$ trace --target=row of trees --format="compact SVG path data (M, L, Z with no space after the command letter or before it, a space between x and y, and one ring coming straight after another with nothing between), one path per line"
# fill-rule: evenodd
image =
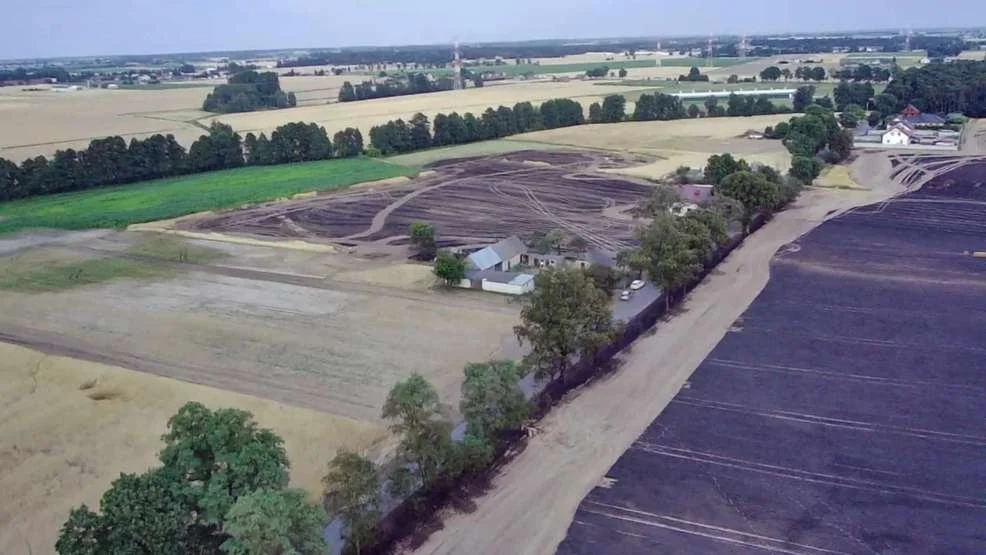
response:
M383 82L366 81L353 85L350 81L345 81L339 92L338 96L339 102L346 102L434 92L453 89L453 81L449 78L438 79L433 81L425 73L411 73L401 78L390 78Z
M214 121L207 133L196 140L187 151L176 140L173 135L154 135L145 139L131 139L129 144L118 136L94 140L83 150L66 149L57 151L51 159L41 156L25 160L20 166L0 157L0 201L130 183L180 175L235 168L245 165L264 165L358 156L363 150L363 137L357 129L350 128L335 134L333 142L329 140L325 129L314 124L290 123L276 129L269 139L263 134L258 137L248 133L245 142L230 126Z
M397 154L434 146L447 146L503 137L523 132L571 126L584 123L583 108L578 102L564 98L545 101L537 109L529 102L518 103L512 108L505 106L489 108L478 118L470 112L461 115L456 112L449 114L436 114L432 128L426 115L420 113L415 114L409 122L399 119L371 128L369 136L371 144L376 151L383 155Z
M268 109L276 109L296 106L297 102L294 92L286 93L281 90L277 73L273 72L265 72L261 73L251 70L247 70L234 74L228 79L228 83L215 87L213 92L208 94L203 104L203 110L216 113L230 113L245 112Z
M681 82L709 82L709 76L701 73L698 67L692 66L689 71L688 75L678 75L680 76L676 79Z
M986 61L968 61L960 60L945 64L930 64L904 71L888 85L884 92L898 101L893 112L898 112L911 103L924 112L949 113L963 113L967 116L977 118L986 117Z
M282 440L270 430L259 428L247 412L230 409L211 410L194 401L182 407L168 422L158 466L140 474L122 474L102 496L98 512L84 505L72 510L58 537L55 548L60 555L95 555L111 553L158 555L211 554L326 553L322 530L327 517L323 507L307 503L304 491L287 488L289 464Z

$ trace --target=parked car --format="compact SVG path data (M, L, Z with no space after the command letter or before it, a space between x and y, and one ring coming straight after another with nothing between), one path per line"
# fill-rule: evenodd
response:
M634 291L638 290L644 287L645 285L645 281L641 280L634 280L630 285L630 289Z
M623 290L620 296L620 300L623 301L629 301L631 296L631 292L628 290Z

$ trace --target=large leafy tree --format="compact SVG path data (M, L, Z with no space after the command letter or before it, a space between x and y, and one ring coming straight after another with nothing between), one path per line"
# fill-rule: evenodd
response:
M332 510L342 521L345 527L345 537L350 548L357 554L374 543L380 514L380 482L379 473L373 462L354 453L342 451L329 463L329 470L323 481L325 492Z
M650 216L663 212L667 212L674 204L683 200L680 194L676 188L668 185L659 184L655 186L651 193L650 197L641 202L640 211L643 215Z
M398 452L405 461L416 467L418 480L425 486L430 486L443 476L453 455L454 448L451 441L452 422L446 417L447 409L440 401L437 392L431 384L418 374L413 374L410 378L396 384L389 393L382 410L382 418L391 421L390 430L401 437Z
M313 555L327 553L327 546L322 537L322 531L327 517L323 508L307 503L304 491L294 489L279 490L257 490L241 496L230 509L226 517L223 530L230 537L221 546L221 551L229 555Z
M607 123L611 123L623 121L626 117L625 110L626 100L624 96L615 94L606 96L603 101L601 110L602 122Z
M225 525L232 508L242 497L257 491L278 491L286 487L288 463L281 439L270 431L258 427L248 412L231 409L211 410L198 403L187 403L169 420L167 433L163 437L166 446L159 455L162 465L142 475L122 475L102 497L99 515L83 506L73 511L63 528L56 547L59 553L74 555L112 553L216 553L221 545L230 537Z
M701 255L693 247L693 238L680 229L675 217L668 214L661 214L653 219L650 225L640 231L641 253L646 259L649 276L663 291L667 308L669 308L672 297L682 288L690 283L702 269Z
M613 331L612 317L607 296L578 269L546 269L535 278L535 290L524 298L524 304L521 314L522 323L513 329L519 341L529 343L532 351L524 357L522 366L525 371L534 371L537 378L561 376L563 380L574 358L591 354L611 339Z
M710 183L715 184L721 183L723 179L732 174L741 171L749 171L750 167L746 161L742 159L735 159L729 152L721 155L713 155L707 160L707 164L704 170L705 179Z
M462 387L462 398L460 402L460 410L467 424L467 433L480 438L488 439L503 431L519 429L527 414L528 406L524 395L519 386L520 372L514 361L504 360L485 363L469 363L464 368L465 377Z
M422 260L430 260L435 257L437 245L436 242L436 234L433 226L427 222L419 221L411 224L409 230L409 236L413 252L415 257Z
M748 231L752 219L759 213L768 213L777 205L779 192L777 184L773 183L762 175L747 171L740 171L725 178L717 187L717 193L737 200L742 203L744 210L741 220L744 226L744 230Z
M437 254L433 270L434 274L448 287L453 286L466 278L466 263L465 259L460 258L449 252L442 251Z

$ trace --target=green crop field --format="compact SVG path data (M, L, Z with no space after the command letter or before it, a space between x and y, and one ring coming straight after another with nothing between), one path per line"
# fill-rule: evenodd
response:
M367 158L356 158L274 166L248 167L56 195L37 197L0 204L0 233L32 228L84 229L93 228L118 228L132 224L177 217L201 211L226 209L252 203L269 201L304 192L338 189L362 182L413 174L417 170Z
M495 66L465 66L472 73L498 72L510 77L528 74L538 75L583 72L606 65L612 71L617 71L621 68L630 69L634 68L655 67L655 61L651 59L633 60L616 59L606 61L563 64L515 64L511 63ZM662 67L680 67L687 68L693 66L701 68L707 67L707 60L703 58L687 57L662 59ZM756 60L756 58L717 58L713 60L713 67L725 67ZM420 70L424 73L429 73L436 76L451 76L452 70L447 68Z

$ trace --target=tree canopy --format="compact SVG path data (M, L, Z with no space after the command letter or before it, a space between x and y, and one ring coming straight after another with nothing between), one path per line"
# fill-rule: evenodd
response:
M433 270L434 273L448 288L460 282L466 278L466 260L451 253L444 251L440 251L437 255Z
M460 411L467 423L467 433L480 438L492 438L504 431L519 429L527 415L528 407L525 397L519 386L520 370L514 362L509 360L471 363L464 367L465 378L462 385L462 398L460 402Z
M521 318L522 323L513 329L520 343L528 342L532 350L523 358L523 370L534 371L536 378L553 378L559 374L563 379L574 358L590 354L603 345L612 337L613 327L608 297L578 269L558 269L548 268L535 277L535 291L524 297Z
M367 546L373 543L380 515L380 475L373 462L352 452L340 451L329 464L329 469L323 481L331 510L342 520L345 529L344 533L348 546L358 554Z
M235 74L228 79L228 83L215 87L212 93L208 94L203 104L203 111L219 113L247 112L265 109L274 109L292 107L296 105L295 97L281 90L278 76L276 72L266 72L260 73L250 70L246 70Z
M229 555L315 555L329 552L321 534L328 515L321 507L307 503L305 492L295 489L280 490L257 490L241 496L229 510L223 529L229 537L220 547L221 551Z
M748 229L753 217L760 213L769 213L778 203L779 193L777 184L770 182L765 176L749 171L740 171L727 176L716 188L718 194L730 197L742 203L744 210L742 217L743 227Z

